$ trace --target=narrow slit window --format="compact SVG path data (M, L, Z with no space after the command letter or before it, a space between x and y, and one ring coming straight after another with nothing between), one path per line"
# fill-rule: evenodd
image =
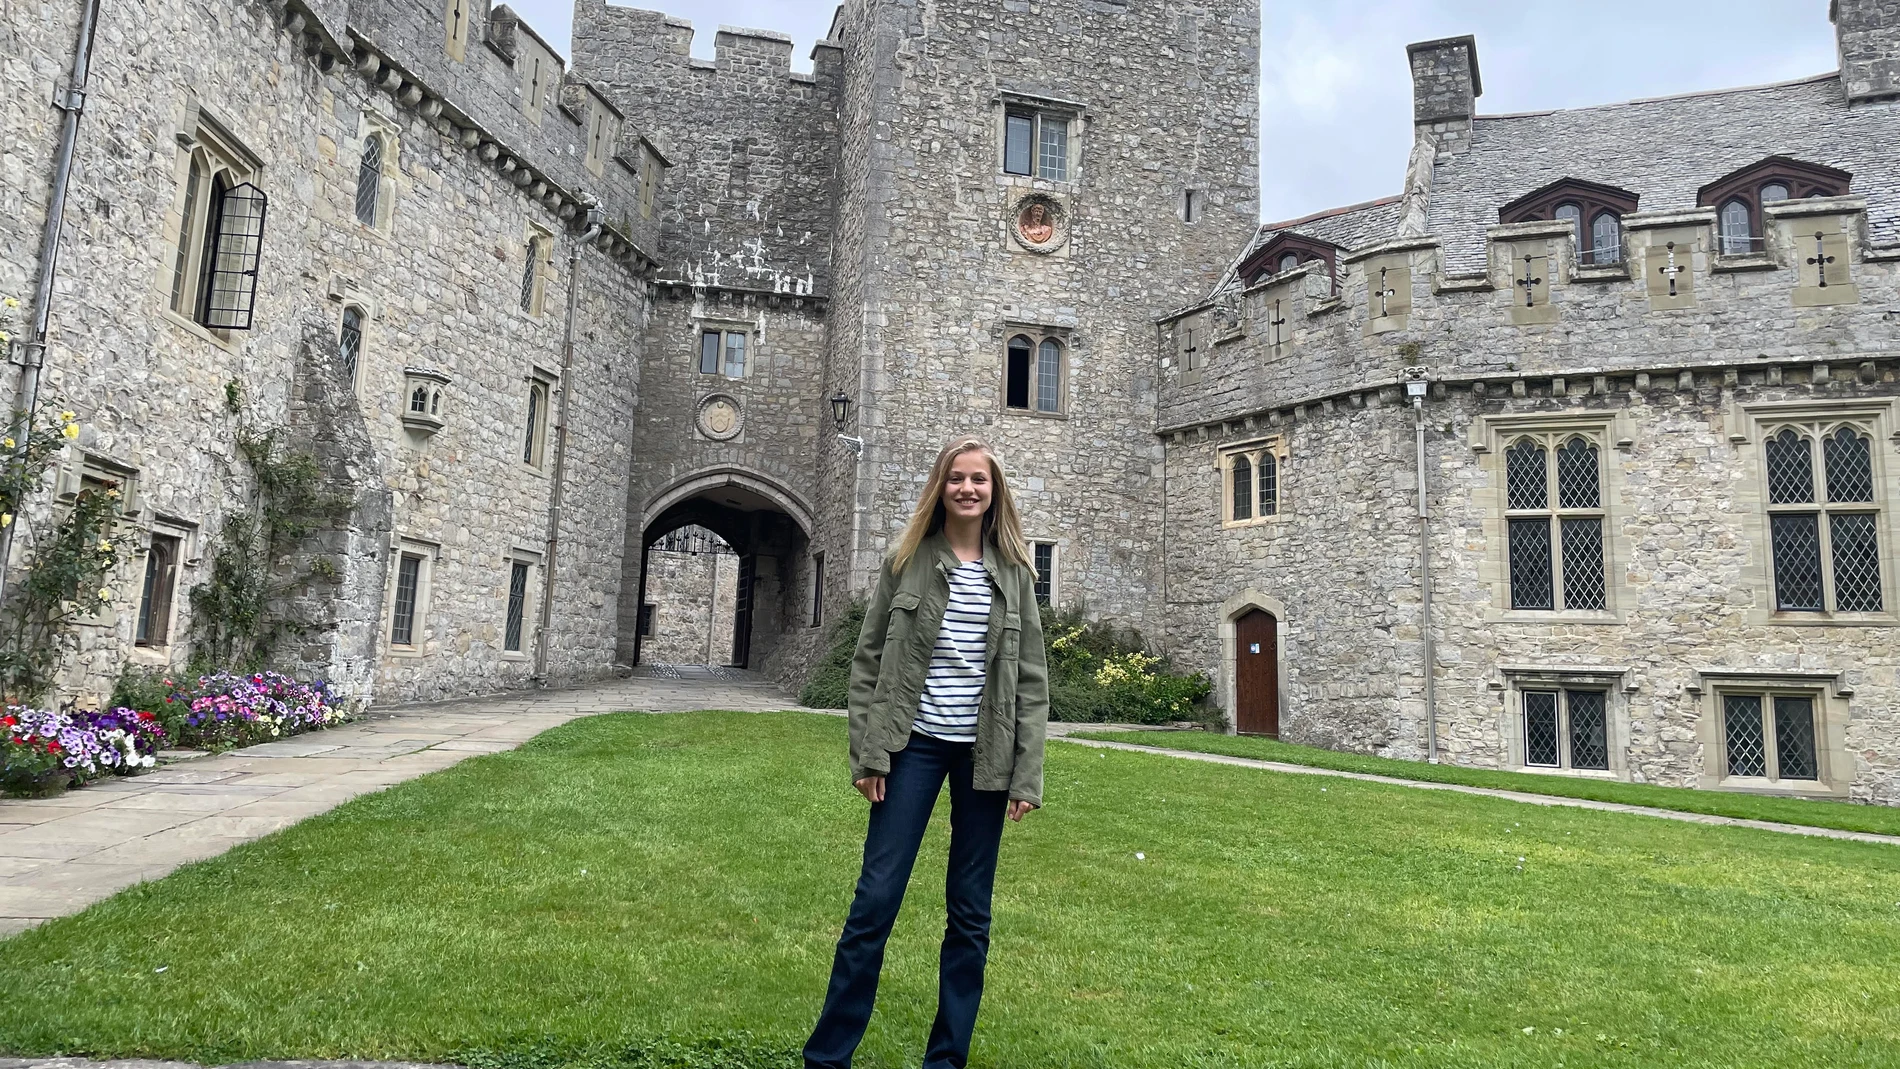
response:
M532 467L539 468L543 466L546 434L547 409L549 389L547 383L537 380L530 383L527 399L524 441L522 455L523 462Z
M746 336L743 332L731 331L725 333L725 375L730 378L741 378L745 376L746 360Z
M360 161L355 198L355 209L357 218L362 224L373 227L377 225L381 183L383 175L384 146L381 136L371 134L364 139Z
M509 652L521 652L523 648L523 637L529 566L526 562L512 561L511 565L504 634L504 649Z
M722 339L722 334L718 331L706 331L701 334L699 372L703 374L717 374L719 370Z
M1252 464L1245 455L1236 455L1232 462L1232 474L1231 519L1236 522L1252 519L1253 491Z
M1279 511L1279 475L1277 458L1271 451L1261 454L1257 472L1259 516L1268 517L1277 515Z
M364 317L362 309L354 305L346 305L343 311L339 336L339 358L342 380L347 388L354 390L362 349Z
M398 646L413 646L422 559L418 554L405 553L400 556L391 631L391 644Z
M1006 173L1026 176L1032 173L1032 151L1034 135L1035 117L1031 113L1011 112L1006 115L1005 125L1004 168Z
M1046 542L1033 543L1035 576L1034 585L1034 596L1039 605L1050 605L1053 587L1055 544Z
M1068 177L1068 123L1062 119L1044 115L1039 117L1039 128L1038 177L1054 181L1066 181Z
M150 542L136 628L135 645L143 647L163 647L168 645L169 628L176 585L179 541L177 537L153 534Z
M1061 356L1061 344L1052 339L1043 339L1038 348L1037 373L1037 411L1053 413L1060 410Z

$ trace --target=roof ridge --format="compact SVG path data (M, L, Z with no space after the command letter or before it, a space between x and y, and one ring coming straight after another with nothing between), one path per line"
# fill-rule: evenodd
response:
M1261 224L1258 232L1286 229L1321 219L1347 214L1352 212L1399 202L1402 198L1402 194L1392 195L1347 206L1325 210L1290 220Z
M1775 82L1697 91L1678 94L1636 98L1570 108L1556 108L1509 113L1487 114L1474 116L1475 121L1526 118L1685 100L1776 89L1839 79L1839 70L1828 73Z

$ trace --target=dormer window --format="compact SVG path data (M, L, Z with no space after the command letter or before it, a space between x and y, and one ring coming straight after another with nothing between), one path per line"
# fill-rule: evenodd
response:
M1621 220L1624 214L1637 210L1638 194L1620 188L1572 178L1566 178L1540 188L1504 206L1499 212L1499 221L1506 224L1549 220L1569 223L1580 264L1588 266L1611 265L1623 262L1623 236Z
M1336 266L1339 248L1327 242L1291 232L1280 232L1244 260L1238 270L1239 276L1250 286L1268 277L1282 274L1309 263L1321 265L1312 270L1323 270L1331 291L1337 291Z
M1717 231L1721 256L1742 256L1765 252L1765 206L1786 200L1846 195L1852 176L1849 172L1780 156L1771 156L1702 187L1698 195L1698 205L1717 208Z

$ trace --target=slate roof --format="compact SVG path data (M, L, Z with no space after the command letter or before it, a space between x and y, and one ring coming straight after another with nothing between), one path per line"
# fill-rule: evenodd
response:
M1348 251L1396 237L1402 198L1395 196L1334 209L1291 220L1263 224L1243 251L1235 259L1215 291L1221 291L1234 281L1234 273L1253 253L1282 233L1289 232L1328 242Z
M1498 223L1499 207L1555 179L1570 177L1621 187L1640 194L1640 211L1694 208L1699 187L1776 153L1852 172L1849 194L1867 197L1870 238L1875 245L1900 244L1900 102L1862 103L1849 109L1837 74L1792 82L1541 113L1476 117L1469 148L1437 163L1430 197L1429 232L1443 240L1448 272L1478 271L1485 267L1485 229Z

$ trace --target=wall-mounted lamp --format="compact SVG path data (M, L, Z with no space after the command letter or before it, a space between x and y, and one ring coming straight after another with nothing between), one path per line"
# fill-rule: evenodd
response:
M864 445L862 437L844 434L843 430L847 422L852 401L846 394L841 391L829 398L832 417L838 430L838 438L858 457L862 456Z

